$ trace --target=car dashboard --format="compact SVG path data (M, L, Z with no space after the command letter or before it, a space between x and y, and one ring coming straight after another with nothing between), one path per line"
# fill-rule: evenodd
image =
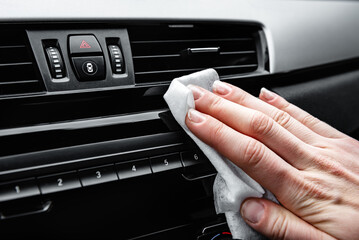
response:
M257 96L261 87L269 88L321 119L355 138L359 137L358 89L359 85L359 30L359 4L354 1L207 1L103 1L60 1L53 3L36 0L32 1L2 1L0 11L0 226L2 239L34 238L101 239L232 239L224 215L215 213L212 188L216 171L206 157L175 121L163 98L172 79L208 68L214 68L222 80L235 85Z

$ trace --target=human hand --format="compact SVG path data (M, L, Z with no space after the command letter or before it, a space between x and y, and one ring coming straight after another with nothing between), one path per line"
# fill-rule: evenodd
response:
M282 206L264 199L248 199L242 204L241 213L246 222L253 228L271 239L359 239L359 142L326 124L272 92L262 88L259 99L236 87L216 80L213 86L213 93L201 88L190 85L195 101L195 110L191 109L187 114L186 125L195 135L218 151L242 169L256 181L275 195Z

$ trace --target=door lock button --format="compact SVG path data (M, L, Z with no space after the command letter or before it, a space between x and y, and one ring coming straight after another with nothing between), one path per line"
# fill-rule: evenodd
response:
M102 80L105 78L105 67L104 58L101 56L97 56L93 57L73 57L72 59L76 72L79 77L79 79L83 81Z
M92 61L87 61L83 63L82 68L83 72L88 75L93 75L97 73L98 68L96 63Z

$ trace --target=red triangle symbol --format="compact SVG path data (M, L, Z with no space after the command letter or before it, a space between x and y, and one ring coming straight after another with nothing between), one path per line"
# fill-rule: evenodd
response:
M84 40L83 40L80 46L80 48L91 48L91 46Z

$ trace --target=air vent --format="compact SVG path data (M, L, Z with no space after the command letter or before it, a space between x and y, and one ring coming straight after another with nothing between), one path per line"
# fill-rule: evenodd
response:
M252 72L258 70L258 63L256 41L257 28L248 27L244 27L236 25L198 25L184 24L182 25L165 25L132 27L128 29L130 38L135 72L135 78L136 84L142 84L158 82L167 82L177 77L207 68L215 68L222 78L240 74Z
M36 67L33 60L30 48L28 44L26 35L24 30L4 30L0 29L1 33L0 44L0 97L17 94L25 94L39 92L42 90L39 79L36 73Z

